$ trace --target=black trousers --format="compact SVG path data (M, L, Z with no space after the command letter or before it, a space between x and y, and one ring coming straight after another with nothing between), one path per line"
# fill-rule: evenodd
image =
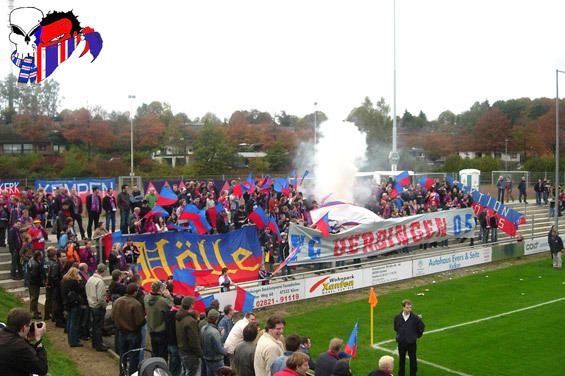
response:
M152 352L154 357L160 357L166 360L168 359L168 355L167 332L152 332L150 333Z
M75 222L76 223L77 223L79 228L80 234L83 239L85 238L85 231L83 226L82 215L77 213L78 214L73 214L73 218ZM96 223L95 226L97 225Z
M417 371L417 362L416 351L417 347L416 343L410 344L398 343L399 359L399 367L398 376L405 376L405 368L406 354L407 352L409 357L410 363L410 376L415 376Z
M104 317L106 312L106 308L95 308L91 309L92 317L92 348L99 349L104 347L102 332L103 327L104 323Z
M100 213L88 212L88 221L87 230L88 238L91 239L92 237L92 227L96 228L98 224L100 215Z

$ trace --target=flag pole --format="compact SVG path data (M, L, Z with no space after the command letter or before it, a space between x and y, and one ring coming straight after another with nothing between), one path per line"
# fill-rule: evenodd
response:
M372 305L370 305L370 345L373 346L374 342L374 329L373 316L373 312L374 310Z

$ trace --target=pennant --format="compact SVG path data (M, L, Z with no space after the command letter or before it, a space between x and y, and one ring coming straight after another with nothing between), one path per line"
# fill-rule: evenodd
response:
M357 345L357 338L359 326L359 321L357 321L351 333L348 341L344 349L344 353L350 354L353 359L356 357Z
M327 238L329 235L330 228L329 223L329 213L327 213L315 223L313 227L321 231L322 233L323 238Z
M183 180L180 180L179 185L178 183L178 187L179 191L183 191L181 190L186 189L186 186Z
M299 185L301 186L303 184L304 180L309 173L308 169L307 171L306 169L300 181Z
M156 201L156 205L167 206L174 205L178 200L178 198L174 191L169 187L167 182L165 182L159 194L159 196Z
M274 269L273 275L277 274L280 270L291 262L294 261L296 255L298 251L298 247L293 247L291 252L289 254L285 259L284 261L279 264L275 270Z
M221 192L228 191L229 193L230 185L229 180L226 180L223 186L222 187L220 192L223 193Z
M200 313L205 313L207 307L211 304L214 299L213 295L202 297L204 296L198 296L198 297L195 301L193 306L194 310L195 310Z
M158 205L156 205L143 217L146 219L147 219L153 216L160 216L165 217L165 218L169 216L169 214L165 209Z
M269 223L269 219L261 206L257 205L253 212L249 214L248 218L253 222L254 222L258 229L261 230L265 228Z
M402 171L401 173L397 175L395 180L397 184L398 184L402 187L404 187L410 184L410 176L408 172L406 171Z
M244 313L250 312L254 309L254 304L255 296L242 288L236 285L236 297L234 305L234 310Z
M375 308L378 303L378 299L373 287L371 287L369 297L368 303L370 304L372 308Z

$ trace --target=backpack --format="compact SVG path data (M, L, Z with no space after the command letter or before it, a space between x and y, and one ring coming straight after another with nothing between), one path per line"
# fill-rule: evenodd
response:
M154 357L143 360L139 366L138 376L172 376L172 375L168 367L167 362L163 358L157 357Z

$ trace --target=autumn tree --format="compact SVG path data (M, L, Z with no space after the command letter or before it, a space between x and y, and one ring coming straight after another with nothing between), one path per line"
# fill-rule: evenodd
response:
M149 112L134 120L134 144L143 149L150 149L162 145L163 138L162 137L165 129L164 125L155 113Z
M87 109L82 108L74 111L65 111L61 126L63 135L68 141L82 144L86 146L88 157L91 158L92 146L102 150L106 150L110 148L114 139L114 135L110 126L106 120L101 120L93 119L90 113Z
M500 151L504 150L505 139L510 136L510 120L507 115L502 112L498 107L493 107L484 113L478 120L474 128L475 142L475 150L485 152Z

